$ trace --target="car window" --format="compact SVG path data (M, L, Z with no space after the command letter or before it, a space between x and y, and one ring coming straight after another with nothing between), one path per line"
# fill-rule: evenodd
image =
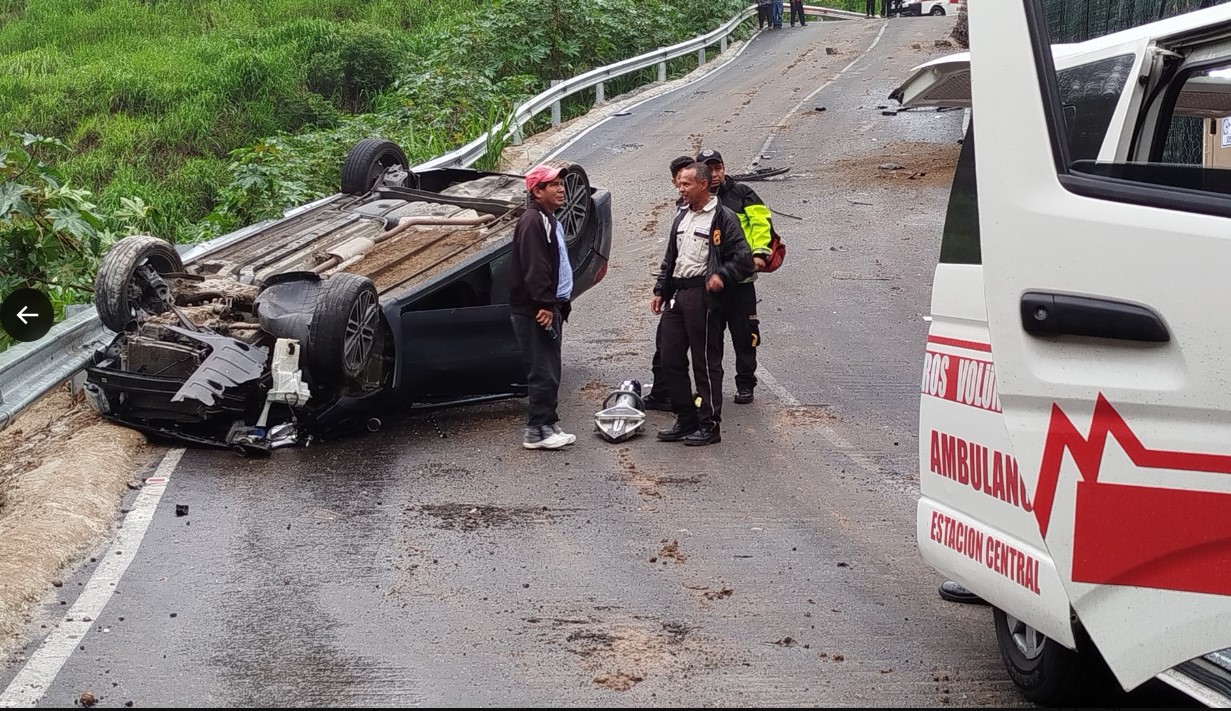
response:
M1097 158L1115 109L1126 86L1135 58L1134 54L1125 54L1062 70L1057 72L1057 80L1067 132L1070 159L1075 160L1091 160Z

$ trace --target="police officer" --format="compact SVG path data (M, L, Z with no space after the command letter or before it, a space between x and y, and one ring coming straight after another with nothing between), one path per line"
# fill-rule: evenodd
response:
M643 398L643 405L646 410L652 410L671 411L670 397L667 382L661 367L661 328L662 322L661 317L655 339L655 351L651 361L652 377L651 391ZM669 166L673 188L675 188L677 176L681 169L693 163L694 159L687 155L681 155L672 160ZM675 204L677 212L683 208L683 200L677 195Z
M736 404L752 403L756 384L757 348L760 342L759 319L757 313L757 299L754 274L747 279L732 285L723 295L725 324L730 332L736 361ZM771 252L770 211L752 188L736 181L726 174L722 156L717 150L706 149L695 158L710 167L712 172L711 190L715 192L722 204L732 210L738 218L753 257L756 272L764 268Z
M684 204L675 217L650 306L653 313L662 315L661 336L662 362L676 419L673 427L659 431L658 438L663 441L682 441L691 447L720 443L723 337L721 308L715 305L716 298L726 289L750 276L753 270L753 261L737 217L709 192L711 170L703 163L695 163L680 170L675 184ZM687 375L690 354L695 384L701 398L700 408L693 399Z

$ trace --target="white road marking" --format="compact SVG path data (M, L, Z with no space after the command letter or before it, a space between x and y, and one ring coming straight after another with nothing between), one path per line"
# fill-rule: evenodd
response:
M830 79L809 94L779 120L763 144L761 149L752 159L745 170L752 171L752 162L757 160L768 151L780 127L785 126L790 117L796 114L802 107L806 103L834 82L840 78L856 64L865 58L878 44L888 26L888 21L884 21L880 30L872 43L864 51Z
M880 467L868 457L828 425L818 423L814 426L830 444L863 469L874 474L880 472ZM879 33L869 47L833 77L820 86L803 99L777 122L776 126L783 126L790 117L798 112L803 105L842 76L870 53L880 41L889 23L884 22ZM767 387L787 406L793 408L801 407L802 403L789 392L769 371L762 363L758 362L756 374L759 382ZM776 127L767 138L760 151L752 160L756 160L768 151L778 130ZM747 168L750 172L752 168L751 162Z
M185 450L175 449L166 454L153 476L147 479L116 538L77 600L0 696L0 707L33 707L39 702L73 652L96 621L111 598L123 574L134 559L168 483Z

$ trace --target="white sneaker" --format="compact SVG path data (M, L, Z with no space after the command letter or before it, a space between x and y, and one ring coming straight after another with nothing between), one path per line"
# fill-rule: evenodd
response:
M527 449L558 449L575 443L575 436L566 434L562 432L556 432L553 427L547 426L540 428L538 437L528 436L523 439L523 447Z
M577 439L575 435L564 432L557 423L552 425L551 428L554 434L564 437L567 441L566 444L571 445L575 443Z

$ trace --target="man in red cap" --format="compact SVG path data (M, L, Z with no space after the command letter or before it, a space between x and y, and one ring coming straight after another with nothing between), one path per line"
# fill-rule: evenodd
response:
M523 437L523 447L530 449L558 449L576 442L576 436L563 432L558 425L558 393L562 367L561 348L562 325L569 312L573 283L563 227L553 215L564 204L566 195L560 168L543 164L535 167L526 174L527 205L515 228L509 267L511 318L527 372L528 398L528 415Z

